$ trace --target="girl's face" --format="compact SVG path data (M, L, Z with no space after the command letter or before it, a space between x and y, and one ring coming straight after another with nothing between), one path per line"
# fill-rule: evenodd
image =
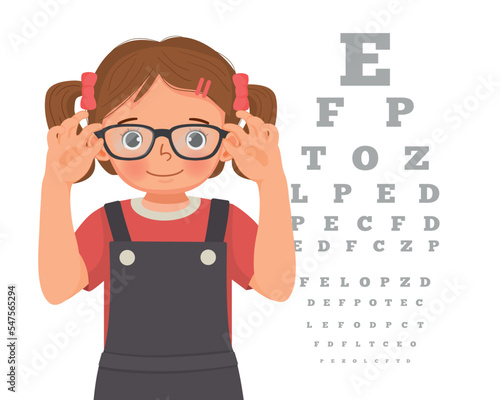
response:
M231 158L222 145L213 157L203 160L188 160L180 158L173 152L168 138L158 136L151 151L146 157L136 160L120 160L109 156L104 148L96 157L98 160L105 161L109 160L117 173L124 182L137 189L148 193L167 194L184 193L200 185L207 180L215 169L219 161L227 161ZM109 114L103 120L103 127L120 124L138 124L147 125L156 129L167 129L177 125L188 124L208 124L220 127L224 124L225 112L210 99L194 92L170 87L158 76L146 94L138 102L132 102L135 95Z

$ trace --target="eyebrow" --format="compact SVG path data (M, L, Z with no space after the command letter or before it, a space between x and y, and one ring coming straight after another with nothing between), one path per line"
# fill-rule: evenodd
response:
M136 120L139 118L133 117L132 118L128 118L120 121L116 124L121 124L129 121Z
M189 120L201 122L206 124L209 125L209 122L205 120L198 118L189 118Z

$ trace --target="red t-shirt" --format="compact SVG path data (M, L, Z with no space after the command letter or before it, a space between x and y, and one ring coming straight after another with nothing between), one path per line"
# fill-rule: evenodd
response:
M130 199L121 201L124 216L130 236L132 241L165 241L204 242L206 233L210 206L210 200L202 198L198 208L188 216L170 220L164 220L152 219L141 215L132 208ZM107 334L109 313L110 279L109 242L113 240L104 208L102 207L90 215L78 228L76 234L79 250L87 268L89 283L84 289L90 291L104 282L104 297L105 301L104 320L104 344ZM255 241L258 225L245 213L237 207L230 204L226 231L224 240L227 244L227 294L228 322L230 334L232 329L231 308L231 281L233 280L245 289L252 289L249 284L254 272L253 262Z

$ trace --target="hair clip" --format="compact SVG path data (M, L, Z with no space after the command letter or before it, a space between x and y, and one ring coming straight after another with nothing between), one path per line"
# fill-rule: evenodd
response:
M212 81L208 80L207 81L204 88L202 93L202 97L205 98L207 96L209 88L210 88L211 82ZM204 78L202 77L201 77L195 91L195 95L199 95L204 82Z
M82 74L81 78L82 88L82 96L80 104L81 108L87 110L92 110L96 108L96 101L94 95L94 86L96 82L97 78L96 74L91 72L87 72Z
M198 85L195 92L195 95L199 95L203 84L204 83L204 79L202 76L199 81Z
M203 98L207 96L209 88L210 88L211 82L212 81L208 80L207 81L204 88L202 95Z
M247 74L239 73L233 75L233 81L235 88L236 99L234 100L233 107L234 110L246 110L249 108L248 91L248 83L249 79Z

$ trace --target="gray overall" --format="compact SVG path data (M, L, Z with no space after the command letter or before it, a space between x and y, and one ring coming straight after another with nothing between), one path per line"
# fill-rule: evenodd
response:
M120 202L106 203L105 209L113 239L109 246L111 276L127 276L127 285L120 290L115 290L110 301L108 330L104 351L99 362L94 399L149 400L243 399L241 384L236 358L229 340L226 275L226 244L224 240L229 207L229 203L223 200L212 199L205 242L151 242L131 241Z

